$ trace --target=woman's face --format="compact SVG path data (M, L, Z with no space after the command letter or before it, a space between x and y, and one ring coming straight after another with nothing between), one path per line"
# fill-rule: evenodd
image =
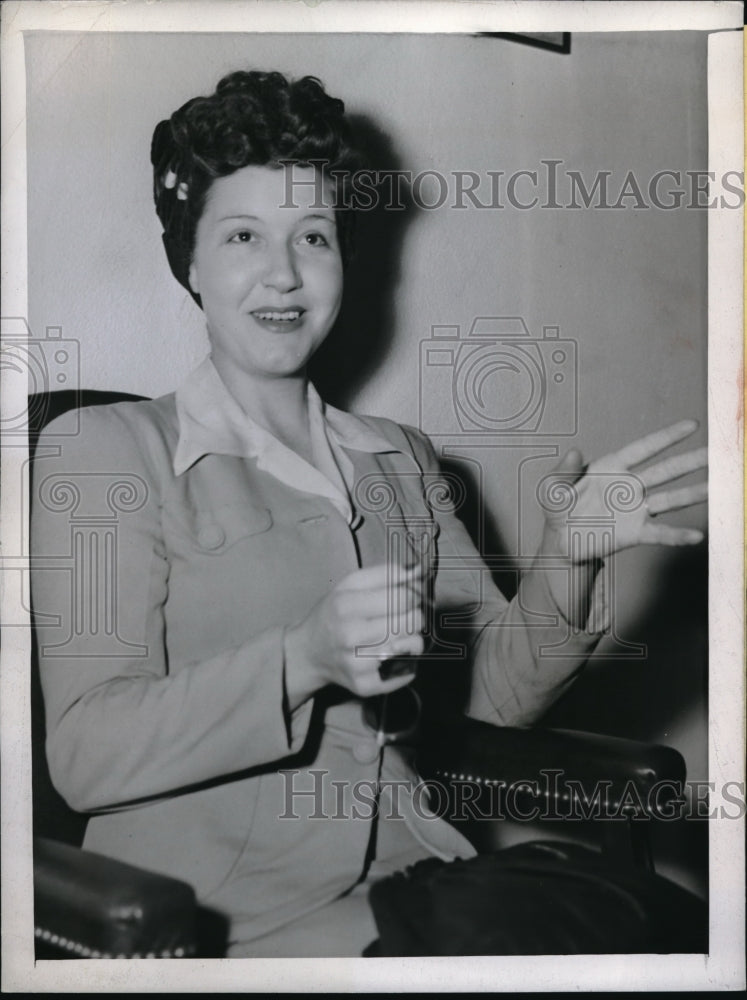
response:
M292 198L287 197L286 169L250 165L212 183L198 226L189 278L192 289L200 295L207 322L213 360L220 372L237 367L248 376L274 378L300 374L330 331L340 308L343 282L334 208L316 206L315 168L294 166Z

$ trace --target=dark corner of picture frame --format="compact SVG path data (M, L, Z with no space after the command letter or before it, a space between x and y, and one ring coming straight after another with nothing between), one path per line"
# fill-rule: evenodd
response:
M564 54L571 54L571 32L513 33L507 32L478 32L475 37L498 38L508 40L533 47Z

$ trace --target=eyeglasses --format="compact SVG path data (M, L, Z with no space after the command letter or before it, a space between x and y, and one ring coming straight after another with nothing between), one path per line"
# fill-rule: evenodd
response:
M409 685L387 694L371 697L364 700L362 710L364 722L375 732L377 745L381 747L402 742L416 734L422 711L422 703L417 691Z

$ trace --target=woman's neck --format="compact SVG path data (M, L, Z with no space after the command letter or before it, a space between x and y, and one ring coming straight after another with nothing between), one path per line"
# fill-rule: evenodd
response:
M248 375L235 367L222 366L218 364L216 368L224 384L246 415L308 461L311 461L312 454L308 405L308 379L305 372L293 376L274 378L260 378Z

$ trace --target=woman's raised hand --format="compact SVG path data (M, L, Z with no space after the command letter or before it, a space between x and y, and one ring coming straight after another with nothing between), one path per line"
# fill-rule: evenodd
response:
M660 515L705 501L707 497L707 482L672 488L677 479L707 466L707 450L699 448L660 460L636 472L630 471L694 433L698 426L694 420L683 420L669 427L646 436L584 467L581 454L575 449L567 453L555 470L540 483L539 498L545 513L546 526L543 550L559 553L577 563L601 559L617 551L640 544L658 544L670 546L694 545L703 540L703 534L700 530L669 525L659 520Z
M346 577L315 606L304 621L287 631L285 639L286 667L286 691L290 707L295 708L328 682L341 685L361 698L388 693L411 682L415 671L383 681L378 670L382 661L388 658L422 654L424 646L420 567L408 568L383 564L355 571Z

